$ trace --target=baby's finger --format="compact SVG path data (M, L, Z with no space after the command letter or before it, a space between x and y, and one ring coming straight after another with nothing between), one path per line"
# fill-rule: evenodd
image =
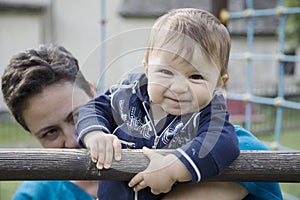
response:
M155 151L155 150L147 148L148 147L143 147L142 150L145 156L146 156L151 160L155 157L161 155L159 154L156 152Z
M107 140L106 145L105 159L104 164L104 168L106 169L110 168L111 164L112 164L113 154L113 148L112 144L110 140Z
M102 170L104 165L103 162L99 161L98 160L96 167L100 170Z
M134 187L134 191L137 192L142 189L146 188L147 186L145 182L143 181L142 181Z
M155 190L151 188L151 193L155 194L156 195L160 194L162 192L158 190Z
M88 148L90 149L91 158L92 162L96 163L98 159L98 152L97 145L95 144L90 144Z
M142 180L143 182L143 177L142 173L139 173L133 177L128 184L129 187L133 187L140 183Z
M97 168L101 170L102 168L103 170L104 164L104 163L106 155L106 147L105 143L100 143L102 144L98 144L97 149L98 157Z
M113 144L113 146L115 155L115 159L116 161L120 161L121 160L122 148L120 140L118 138L114 139Z

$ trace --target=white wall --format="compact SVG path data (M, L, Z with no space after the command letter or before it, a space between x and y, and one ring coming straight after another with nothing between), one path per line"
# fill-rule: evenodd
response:
M90 81L97 85L100 77L104 84L103 89L119 80L122 75L137 66L141 67L144 52L143 49L145 47L149 28L153 23L155 19L126 19L117 14L122 1L110 1L106 0L106 38L105 42L101 43L101 8L101 0L91 0L87 1L83 0L53 0L52 8L53 28L53 42L64 46L72 52L79 60L83 72ZM105 74L100 74L101 66L101 50L104 44L106 55L105 59L106 61Z
M8 62L12 54L29 47L37 47L39 43L52 43L59 44L64 46L77 57L84 73L88 79L95 84L99 82L99 77L104 77L104 89L119 80L122 75L133 69L140 68L142 71L142 61L149 31L149 29L156 19L140 18L122 18L118 12L123 0L106 0L106 34L107 38L105 42L106 50L106 67L104 76L100 72L101 58L101 37L100 10L101 0L18 0L33 4L41 2L48 6L42 13L14 12L0 12L0 73L2 74L4 67ZM232 60L230 63L230 80L228 84L229 88L240 86L246 88L245 81L246 77L245 62ZM256 83L265 81L270 82L276 81L276 76L277 70L274 62L264 63L260 62L256 63L254 79ZM254 52L259 53L273 53L278 51L277 42L272 37L268 38L255 38ZM232 53L246 51L246 43L245 38L232 37ZM267 74L263 71L267 68Z
M2 75L4 71L5 66L9 63L9 60L13 54L20 51L33 46L37 46L41 40L40 29L40 13L28 13L12 12L14 13L2 11L0 13L0 67L0 74ZM7 107L3 104L3 97L1 94L0 99L0 111Z
M252 86L255 92L260 92L260 90L265 90L264 86L267 87L273 84L277 81L278 67L278 63L275 61L252 61L252 81ZM241 92L246 92L247 86L247 63L246 59L238 60L234 59L230 59L229 64L229 80L227 85L228 91ZM279 52L276 38L272 37L255 37L253 47L253 54L266 54L270 55L275 54ZM232 37L232 47L231 54L240 53L238 54L247 52L246 41L246 37Z
M52 20L53 42L57 44L61 45L68 49L79 61L79 64L82 66L84 62L90 51L91 51L99 44L100 40L100 0L87 0L89 1L81 0L52 0ZM97 58L93 58L92 62L88 65L84 65L82 69L89 80L95 83L96 77L99 73L99 57Z

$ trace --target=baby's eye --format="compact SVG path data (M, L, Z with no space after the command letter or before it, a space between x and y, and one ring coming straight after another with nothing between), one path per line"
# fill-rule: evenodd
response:
M188 78L195 80L200 80L204 79L202 75L198 74L194 74L192 75Z
M163 69L164 70L159 71L162 73L166 75L173 75L173 73L171 71Z

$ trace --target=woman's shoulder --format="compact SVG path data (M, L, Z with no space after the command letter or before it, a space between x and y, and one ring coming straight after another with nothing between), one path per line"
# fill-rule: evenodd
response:
M267 150L268 148L265 144L256 137L249 131L237 125L234 125L236 134L238 138L240 146L240 150Z
M83 190L76 185L69 181L24 181L18 188L15 193L13 197L13 200L23 200L27 199L36 200L40 199L49 200L62 200L67 198L69 200L92 199L90 200L94 199Z

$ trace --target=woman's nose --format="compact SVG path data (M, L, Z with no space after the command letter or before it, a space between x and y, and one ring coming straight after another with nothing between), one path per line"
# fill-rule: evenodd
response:
M79 147L77 142L77 138L76 131L75 127L71 127L64 129L64 147L67 148L77 148Z

